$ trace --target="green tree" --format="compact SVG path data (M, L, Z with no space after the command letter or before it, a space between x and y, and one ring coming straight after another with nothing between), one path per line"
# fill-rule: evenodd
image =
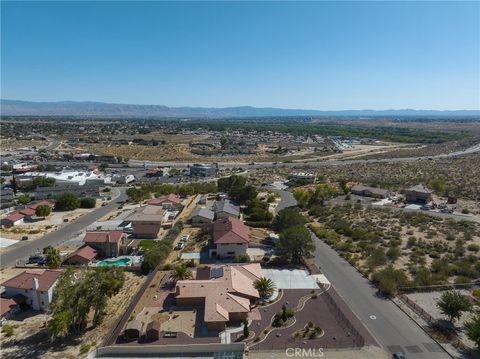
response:
M57 197L55 201L55 209L62 210L70 211L76 209L80 207L80 199L75 195L73 193L65 192Z
M80 333L84 331L87 326L89 315L93 310L92 325L97 326L101 323L105 314L107 303L109 298L117 294L123 286L125 281L124 273L121 269L113 267L103 268L91 268L78 272L74 275L73 270L69 269L63 272L59 279L58 283L54 290L51 308L53 312L52 318L48 324L48 329L52 339L62 337L71 332Z
M59 250L50 246L49 246L45 248L44 253L45 255L46 253L46 265L51 269L56 269L60 267L62 263L62 258Z
M243 334L244 338L248 338L250 333L249 334L248 321L245 319L243 322Z
M41 177L36 177L34 178L32 184L33 182L34 187L52 187L54 186L56 181L55 178L46 177L44 176L39 176Z
M266 298L266 299L271 297L276 287L274 283L270 278L263 277L259 279L258 279L254 282L254 286L257 291L258 291L261 298Z
M302 226L307 223L307 219L297 210L292 208L284 208L278 212L274 219L272 223L272 227L276 232L281 232L291 227Z
M322 206L324 205L325 201L331 198L335 195L336 191L337 190L328 184L321 184L316 187L316 188L310 200L310 205L316 204L320 204Z
M131 187L126 190L126 193L130 200L135 203L139 203L148 198L149 195L150 194L141 188Z
M438 302L437 301L437 306L443 314L449 318L449 321L453 323L455 320L460 318L463 312L470 311L472 307L472 305L466 296L457 291L445 291L442 295Z
M64 337L68 334L69 330L69 326L71 322L71 312L68 310L60 310L62 311L57 311L53 314L51 319L48 323L47 328L49 333L51 337L51 341L55 340L55 339Z
M295 200L296 198L297 203L300 208L308 208L312 196L312 192L308 191L306 191L298 190L293 192Z
M233 175L231 176L218 179L217 184L218 190L222 192L225 192L230 194L232 188L236 187L239 188L243 188L246 184L247 180L246 177L241 176L237 175Z
M377 284L380 292L388 296L392 296L396 294L399 287L406 285L408 283L408 279L404 271L395 269L391 264L385 268L381 270L374 273L372 277L372 281Z
M174 269L172 275L172 277L176 280L174 281L182 280L191 279L193 276L192 272L184 265L176 265Z
M156 241L154 245L149 249L145 251L144 255L144 259L141 266L142 273L146 274L155 269L159 265L166 259L173 248L173 240L177 237L180 232L177 228L178 222L177 224L170 230L162 241Z
M85 197L80 199L80 207L83 208L95 208L96 204L96 202L95 198L89 197Z
M39 205L35 210L35 212L36 216L41 217L47 217L51 214L51 210L50 206L46 205Z
M315 248L314 242L309 231L302 225L298 225L289 228L280 233L278 245L279 249L285 251L286 255L291 259L293 263L300 263L303 257L310 257Z
M433 189L435 193L442 195L446 192L447 188L447 186L444 180L442 179L433 179L428 183L429 187Z
M474 342L477 347L477 349L480 349L480 314L477 314L472 320L466 323L465 323L464 327L466 332L467 337Z
M258 193L257 189L253 186L252 185L248 185L244 187L235 196L241 205L242 204L246 203L247 201L255 199L257 197Z
M32 201L30 200L32 200L30 196L26 194L22 194L24 195L20 195L17 199L18 202L22 204L26 204L30 202Z

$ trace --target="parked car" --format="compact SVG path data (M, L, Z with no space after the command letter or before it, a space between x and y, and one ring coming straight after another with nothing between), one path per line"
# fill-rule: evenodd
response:
M175 247L175 248L173 249L178 250L182 249L185 245L185 243L180 241Z
M429 210L432 208L428 205L424 205L419 208L422 210Z
M30 256L28 260L27 264L34 264L41 265L45 265L45 257L37 255L33 255L35 256Z
M446 208L442 208L440 212L443 213L453 213L453 210L445 207Z
M22 236L21 240L24 241L22 240L27 240L30 238L27 236Z
M404 353L402 352L397 352L395 353L394 353L392 357L394 358L392 359L406 359L406 357Z

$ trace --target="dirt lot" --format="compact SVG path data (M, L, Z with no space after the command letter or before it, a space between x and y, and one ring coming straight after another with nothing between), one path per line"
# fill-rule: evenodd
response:
M16 148L31 147L35 147L39 148L44 147L48 145L48 141L36 140L26 140L8 139L2 138L0 142L0 150L3 151L15 150Z
M365 208L358 204L351 205L327 206L310 212L316 223L313 227L321 229L317 234L351 263L367 275L391 263L397 268L405 270L415 285L427 285L458 281L468 282L480 278L480 268L478 264L480 247L480 225L473 222L458 222L454 220L431 217L423 213L401 213L383 209ZM424 277L424 273L417 275L420 267L429 268L433 276Z
M61 341L51 344L45 324L49 319L49 315L38 312L30 311L23 312L12 320L6 322L14 327L14 335L8 339L4 334L0 334L0 341L2 348L2 358L42 358L46 359L55 358L61 359L68 358L85 358L89 350L100 344L103 339L118 318L123 312L130 301L132 295L138 288L145 278L126 271L126 281L122 290L115 297L111 298L107 306L107 312L104 322L97 328L91 328L80 337L76 337L70 336Z
M83 215L93 210L94 209L88 209L80 208L73 211L61 212L54 212L49 216L47 218L25 222L10 228L2 228L0 231L0 236L4 238L19 240L26 235L32 240L38 239L46 234L54 231L66 224L65 220L71 222L77 219ZM101 202L97 200L97 208Z

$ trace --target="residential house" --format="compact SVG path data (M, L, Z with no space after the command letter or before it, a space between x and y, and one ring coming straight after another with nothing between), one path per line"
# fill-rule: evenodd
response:
M351 189L351 193L354 194L362 196L380 198L388 198L391 194L390 190L385 189L367 186L361 185L354 185Z
M46 201L41 201L34 204L29 205L26 207L17 211L11 213L6 217L1 220L2 226L7 227L11 227L22 223L26 220L30 220L34 217L36 212L36 208L41 205L47 205L51 208L53 207L53 203L45 200Z
M24 221L27 220L32 220L35 215L36 212L35 209L33 209L28 207L23 209L22 209L18 211L19 213L24 215Z
M64 261L65 264L74 265L81 265L86 266L90 264L97 256L97 250L87 245L81 247L72 253L68 255L66 259Z
M20 213L21 212L13 212L1 220L1 223L3 227L7 228L23 223L25 215Z
M254 286L254 282L263 276L262 269L258 263L243 265L231 265L216 267L207 267L200 271L201 277L191 280L181 280L176 283L176 290L175 294L177 306L190 306L199 305L204 307L204 320L209 330L224 330L227 326L238 325L247 318L255 301L259 298L259 294Z
M226 217L215 221L213 225L213 243L215 248L210 249L210 256L214 258L228 258L240 255L246 255L249 241L250 229L240 220L236 218Z
M231 201L227 199L223 199L223 200L215 202L214 207L213 207L215 212L216 218L217 219L225 218L229 217L238 218L240 215L240 207L236 205L234 205Z
M316 179L316 175L313 173L295 172L297 173L292 173L289 177L290 180L303 184L309 184L314 183Z
M405 191L406 201L410 203L414 203L425 204L431 201L432 199L432 192L422 185L417 185L410 188L409 188Z
M157 206L147 205L148 206L141 207L125 220L131 222L133 229L133 233L135 238L146 239L156 239L162 227L163 222L168 221L169 212L164 210L161 206Z
M29 269L1 284L5 288L4 297L8 298L12 298L20 295L24 297L26 304L30 306L35 310L47 310L52 300L53 290L61 273L61 270L33 269Z
M149 205L162 206L162 208L172 210L180 210L182 207L180 196L176 194L170 194L166 195L163 195L157 198L151 200L147 202L148 204Z
M197 207L192 211L191 218L191 224L194 226L204 226L212 224L214 220L214 216L215 216L214 212L204 207Z
M128 245L127 235L121 231L99 231L97 232L87 232L84 237L83 242L88 246L96 250L100 256L109 257L113 257L117 256L121 254L126 254Z

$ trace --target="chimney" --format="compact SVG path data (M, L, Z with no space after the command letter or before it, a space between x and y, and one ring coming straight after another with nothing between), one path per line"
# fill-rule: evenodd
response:
M35 291L37 291L39 287L39 282L37 278L33 278L32 281L32 289Z

